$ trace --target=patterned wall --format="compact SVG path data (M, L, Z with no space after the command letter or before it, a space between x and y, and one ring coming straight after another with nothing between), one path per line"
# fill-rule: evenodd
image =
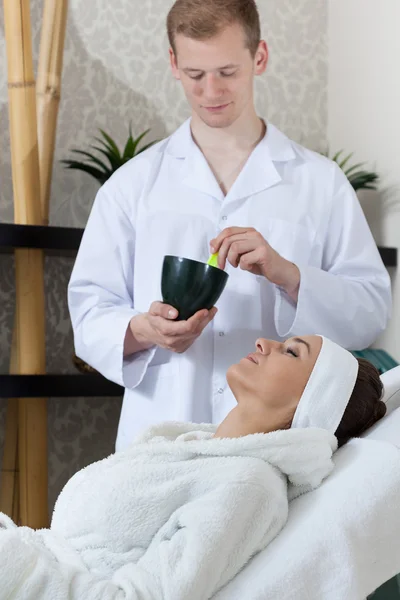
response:
M182 91L169 72L164 20L172 0L70 0L51 204L51 224L84 227L98 186L89 176L64 169L59 161L68 156L70 147L85 148L101 126L121 143L125 141L130 120L135 134L151 127L150 139L160 139L174 130L189 114ZM256 81L256 99L258 112L299 142L316 149L324 147L326 135L327 49L326 45L327 9L325 0L259 0L263 31L270 48L270 62L267 73ZM81 467L112 452L120 408L120 399L49 399L49 427L50 507L69 476ZM71 372L72 338L65 293L72 264L70 259L48 258L46 264L47 332L48 368L50 372ZM12 187L9 145L6 70L2 68L0 74L0 221L13 221ZM12 258L0 255L0 372L7 372L12 327L14 290ZM31 0L32 23L35 66L37 61L43 0ZM3 15L0 9L0 64L5 65L6 56ZM0 448L4 432L5 402L0 400Z

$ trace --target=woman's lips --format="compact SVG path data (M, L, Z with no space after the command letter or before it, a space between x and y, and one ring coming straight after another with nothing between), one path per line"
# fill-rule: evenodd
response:
M249 354L246 358L247 359L253 362L253 363L258 364L258 362L253 354Z

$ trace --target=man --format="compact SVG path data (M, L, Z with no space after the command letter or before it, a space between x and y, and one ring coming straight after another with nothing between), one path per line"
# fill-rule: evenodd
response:
M157 421L176 420L219 423L235 403L225 379L226 368L251 350L254 339L260 336L281 340L289 336L320 333L349 349L364 348L385 328L390 310L390 282L356 196L341 170L331 161L296 144L256 114L253 98L253 79L266 71L269 50L261 38L258 13L254 0L177 0L167 17L171 66L174 77L181 82L193 114L174 134L126 164L101 187L93 205L69 285L69 305L74 330L76 353L108 378L126 387L118 434L117 450L127 447L137 432ZM211 252L219 252L219 265L231 275L216 309L200 311L187 321L176 321L177 310L160 302L160 276L164 254L174 254L205 261Z

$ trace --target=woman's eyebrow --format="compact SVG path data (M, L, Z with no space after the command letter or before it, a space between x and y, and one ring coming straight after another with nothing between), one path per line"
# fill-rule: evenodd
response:
M307 347L308 353L309 355L311 352L311 348L309 343L303 339L298 337L296 337L292 340L298 343L302 343L303 344Z

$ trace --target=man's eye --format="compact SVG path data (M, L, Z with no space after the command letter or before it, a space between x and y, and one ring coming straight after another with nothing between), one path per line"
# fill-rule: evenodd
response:
M298 357L298 355L295 350L294 350L291 348L287 348L286 350L288 354L289 354L295 357Z
M221 72L221 76L225 77L229 77L234 75L236 73L234 72Z
M202 78L202 74L198 74L200 75L190 75L189 77L194 80L200 80Z

